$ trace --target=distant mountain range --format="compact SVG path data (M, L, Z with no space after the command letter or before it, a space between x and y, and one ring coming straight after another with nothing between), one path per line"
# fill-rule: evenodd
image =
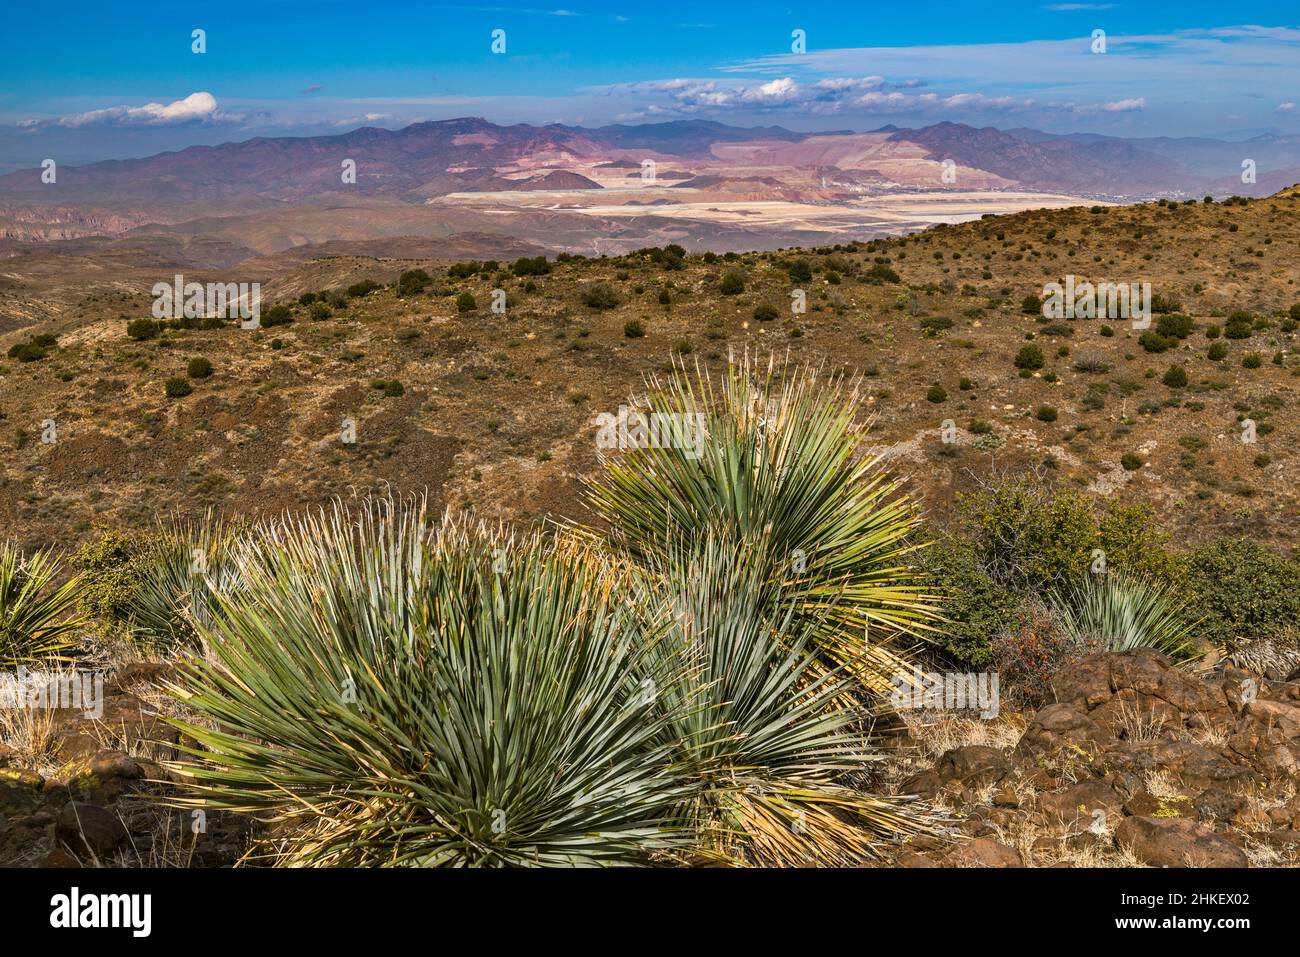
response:
M344 195L421 202L455 193L609 188L588 171L598 167L636 185L645 159L676 173L679 182L707 175L709 185L764 176L786 188L800 189L806 172L871 173L876 186L950 190L986 188L1043 190L1127 199L1212 192L1263 195L1300 178L1300 137L1264 135L1238 143L1206 138L1121 138L1091 134L1056 135L1028 129L999 130L946 122L923 128L805 134L777 127L740 128L703 120L599 127L497 125L477 117L414 124L396 131L369 127L334 136L264 138L58 170L56 185L44 184L37 169L0 176L0 201L79 203L303 202ZM947 182L933 166L947 160L957 164L958 176ZM1242 161L1255 161L1256 183L1241 182ZM357 165L356 183L343 182L343 163L349 159Z
M1265 134L1240 142L1201 138L1123 138L941 123L923 128L801 133L778 127L741 128L704 120L600 127L503 125L464 117L392 130L368 127L333 136L263 138L57 170L56 182L44 183L39 169L0 176L0 258L70 256L180 268L222 268L290 251L294 259L345 254L420 258L441 246L469 257L504 258L529 252L611 255L672 242L693 250L745 251L865 240L1016 211L1147 199L1268 194L1300 181L1300 138ZM1254 162L1255 183L1242 183L1242 161Z

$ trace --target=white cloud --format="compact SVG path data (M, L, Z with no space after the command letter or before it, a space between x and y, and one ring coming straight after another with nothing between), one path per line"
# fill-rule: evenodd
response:
M236 120L243 118L222 113L215 98L209 92L195 92L184 98L166 104L154 102L138 106L118 106L61 116L50 120L30 121L25 125L54 125L72 128L95 126L155 126Z
M790 99L797 93L797 85L793 79L786 77L763 84L756 89L746 91L743 96L744 99L754 101L785 101Z
M1293 102L1285 102L1278 105L1275 112L1283 113L1287 113L1295 111L1297 105Z
M1101 109L1106 112L1122 112L1141 111L1146 108L1146 102L1145 98L1140 97L1136 98L1129 98L1102 104Z

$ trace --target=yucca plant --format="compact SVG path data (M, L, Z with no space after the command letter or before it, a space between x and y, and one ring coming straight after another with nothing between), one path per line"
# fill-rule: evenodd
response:
M59 568L58 559L47 550L24 557L14 544L0 543L0 665L10 665L56 654L70 646L81 621L76 612L76 580L72 579L55 586Z
M198 643L200 626L212 629L218 608L216 592L231 594L240 587L240 564L233 558L240 541L234 533L209 511L198 521L177 520L164 525L146 541L138 560L141 568L138 584L127 603L130 633L134 639L162 653Z
M424 508L382 501L364 504L354 518L345 508L260 531L240 558L252 570L236 594L217 593L220 615L197 624L211 659L197 660L173 690L201 720L177 723L200 744L198 765L174 764L193 784L187 805L270 812L295 827L296 836L276 863L307 865L563 866L638 863L689 838L666 825L687 790L671 766L667 714L641 695L653 643L615 592L609 569L578 549L560 547L536 535L517 540L445 520L427 535Z
M908 669L896 639L931 633L938 597L926 594L912 562L920 512L864 449L865 431L856 418L860 399L853 382L804 368L788 371L770 359L765 366L749 354L730 364L720 383L698 370L692 375L680 364L666 382L651 378L647 396L637 404L644 417L624 452L605 455L604 470L589 486L589 504L609 527L608 538L616 548L641 565L678 554L680 545L711 535L749 549L769 586L777 585L816 626L813 644L828 667L849 667L858 679L883 692L897 673ZM613 445L615 426L606 425L603 446Z
M894 839L926 829L930 821L904 800L877 797L849 787L845 779L879 757L861 731L862 721L851 696L844 694L845 676L817 668L813 644L831 602L810 615L799 608L799 599L768 582L767 557L759 547L741 546L739 551L725 538L711 537L651 563L650 573L639 578L636 606L663 616L668 635L653 646L659 661L659 702L669 720L666 741L693 788L680 810L696 837L694 853L738 862L768 866L853 865L876 857L883 837Z
M1185 658L1193 655L1195 631L1198 620L1189 613L1187 604L1168 587L1150 583L1112 570L1103 575L1088 575L1073 587L1057 593L1050 604L1061 629L1072 638L1109 651L1122 651L1144 647L1155 648L1177 658Z

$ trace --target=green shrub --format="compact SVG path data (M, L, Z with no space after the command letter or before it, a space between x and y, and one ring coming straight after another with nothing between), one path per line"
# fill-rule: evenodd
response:
M1242 339L1249 338L1253 331L1253 320L1249 313L1239 311L1231 314L1224 326L1224 336L1229 339Z
M643 323L638 320L629 320L624 325L623 330L625 338L640 338L646 336L646 330Z
M147 573L148 561L146 557L152 544L147 538L108 528L100 528L94 540L79 547L73 556L72 563L78 570L79 585L77 596L81 607L104 631L120 633L131 620L134 605Z
M1300 620L1300 564L1294 557L1275 552L1257 541L1241 538L1222 538L1194 550L1189 557L1187 584L1189 591L1196 597L1195 608L1205 618L1201 634L1221 647L1261 638L1276 637Z
M1035 315L1040 313L1042 308L1042 301L1038 295L1031 294L1024 297L1022 301L1021 308L1022 313L1029 315Z
M260 318L260 326L268 328L293 323L293 318L291 310L287 305L277 304L264 312Z
M620 301L616 291L609 283L601 281L589 284L583 290L581 294L582 302L589 307L600 310L612 309L618 306Z
M478 274L482 268L482 264L476 261L466 261L452 264L448 269L447 274L450 279L461 279L473 277Z
M461 292L456 299L456 306L459 313L465 313L474 312L477 308L477 303L475 298L472 293L467 290Z
M187 396L193 392L193 388L190 384L187 379L181 376L172 376L167 379L165 383L165 394L170 398L179 398Z
M348 297L353 298L362 298L382 288L379 283L369 279L364 279L348 286L346 292Z
M1151 308L1154 313L1159 314L1176 313L1181 310L1181 303L1176 299L1171 296L1167 297L1160 294L1155 294L1152 298L1152 303Z
M810 264L807 260L801 259L796 259L789 261L786 265L786 270L791 280L798 283L805 283L811 281L812 277L812 269ZM896 275L893 281L897 281Z
M974 670L982 669L993 662L992 642L1000 634L1014 627L1019 618L1024 599L986 574L972 544L954 536L940 540L920 553L919 564L928 577L930 590L941 596L944 621L930 642L957 665Z
M954 324L953 319L943 316L928 316L921 320L920 325L921 330L926 336L934 337L951 328Z
M31 341L14 344L7 351L7 357L25 363L38 361L43 359L49 354L47 349Z
M745 286L743 273L737 270L733 270L727 272L723 277L719 287L720 293L725 296L738 295L744 291Z
M1124 453L1121 457L1120 464L1125 471L1135 471L1141 468L1144 464L1142 458L1134 453Z
M190 360L187 366L187 374L190 378L197 379L204 379L212 375L214 370L211 362L207 359L203 357L195 357Z
M1147 352L1160 353L1172 348L1177 344L1177 340L1166 337L1154 330L1146 330L1139 338L1139 342Z
M401 273L396 284L396 290L399 296L414 296L424 291L434 281L424 269L413 269Z
M1015 367L1022 370L1032 371L1042 368L1045 360L1042 351L1037 345L1027 344L1020 349L1014 360Z
M948 396L945 389L937 383L931 386L927 392L926 397L929 402L937 404L946 401Z
M968 534L984 570L999 584L1022 593L1045 590L1048 586L1073 581L1087 570L1092 560L1091 551L1097 545L1097 525L1087 500L1077 492L1054 493L1027 479L989 486L976 492L958 494L958 503Z
M1053 491L1031 476L957 495L963 533L982 569L995 583L1029 597L1043 596L1053 589L1070 585L1096 565L1100 549L1106 566L1147 578L1172 578L1178 574L1178 565L1165 547L1167 541L1154 522L1154 512L1147 507L1111 503L1098 514L1086 496L1072 490Z
M889 266L877 263L870 267L864 274L864 278L868 283L877 284L886 283L897 284L902 282L898 273ZM791 273L792 278L797 278ZM807 279L811 278L810 272Z
M537 276L549 274L552 270L551 264L543 254L536 257L524 257L514 262L511 267L512 273L517 276Z
M1168 549L1168 535L1159 527L1155 509L1147 504L1112 501L1097 519L1097 544L1104 552L1107 570L1116 569L1122 573L1150 582L1178 585L1185 579L1185 561L1181 554Z
M1053 422L1057 420L1058 416L1058 410L1054 407L1047 405L1041 405L1036 411L1035 416L1039 421L1048 422Z
M1262 356L1258 353L1248 353L1242 359L1242 367L1248 369L1259 369L1262 365Z
M1221 341L1215 341L1210 346L1207 352L1207 358L1212 361L1219 361L1226 357L1228 353L1227 345Z
M778 318L779 314L777 307L769 304L763 304L756 307L753 313L753 318L757 321L772 321Z
M157 338L160 330L158 323L150 318L140 318L128 322L126 329L127 336L136 341L144 341Z
M1185 388L1188 383L1188 379L1185 369L1180 365L1175 364L1170 366L1164 374L1162 378L1162 383L1169 388L1178 389Z
M1172 313L1158 317L1155 328L1159 335L1169 338L1186 339L1192 332L1194 323L1190 317L1180 313Z

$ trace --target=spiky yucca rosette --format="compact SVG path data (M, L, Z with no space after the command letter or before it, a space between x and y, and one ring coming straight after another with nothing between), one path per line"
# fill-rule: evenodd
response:
M197 661L175 692L204 722L182 722L201 764L174 764L194 785L189 805L272 814L299 827L276 862L312 865L586 865L645 862L652 853L688 840L668 826L671 810L686 793L663 744L668 719L639 697L647 645L636 621L611 594L614 580L600 563L534 536L517 540L447 520L428 531L423 510L380 501L365 504L355 519L341 507L320 516L262 531L244 558L260 571L234 596L221 596L216 626L203 635L212 659Z
M82 620L77 611L77 581L72 579L56 585L60 562L50 551L42 551L25 556L13 545L0 542L0 666L10 666L58 654L69 647Z
M1088 574L1070 587L1059 590L1052 600L1052 609L1062 630L1083 644L1118 653L1141 647L1153 647L1177 659L1194 656L1195 638L1200 620L1191 613L1188 602L1177 595L1169 585L1145 582L1138 577L1111 570L1103 574Z
M271 813L291 824L276 861L303 864L563 865L709 859L759 865L853 865L876 857L883 843L934 826L920 806L855 789L875 755L867 735L871 699L910 667L895 638L924 635L938 616L909 561L918 511L864 452L852 385L801 369L788 374L745 357L719 385L680 369L667 385L652 384L648 407L669 419L667 438L608 458L590 496L610 530L578 529L514 538L447 518L428 530L423 507L385 500L264 526L225 549L231 585L210 585L216 608L193 625L207 650L174 690L200 718L182 725L197 743L198 764L176 763L192 784L191 805Z
M665 381L654 378L637 408L669 426L671 442L653 438L605 457L603 472L589 485L589 499L594 511L608 524L611 544L639 564L673 555L677 545L710 535L747 547L753 560L767 565L767 582L782 589L817 626L811 643L830 667L843 667L875 692L886 692L896 675L913 673L905 658L906 643L934 630L938 597L926 593L913 562L920 511L865 449L865 428L858 420L858 395L854 382L804 367L789 369L772 357L766 363L749 354L731 362L720 381L681 366Z
M909 800L881 797L846 786L849 778L880 757L863 732L863 708L846 689L854 684L841 670L829 672L819 665L813 646L835 601L810 612L793 591L770 583L764 551L710 536L693 545L679 544L666 557L652 559L647 573L638 577L638 606L662 617L665 635L655 645L660 706L670 720L667 739L676 767L692 788L680 811L695 836L691 853L764 866L853 865L878 857L883 841L910 835L931 826L930 816Z

